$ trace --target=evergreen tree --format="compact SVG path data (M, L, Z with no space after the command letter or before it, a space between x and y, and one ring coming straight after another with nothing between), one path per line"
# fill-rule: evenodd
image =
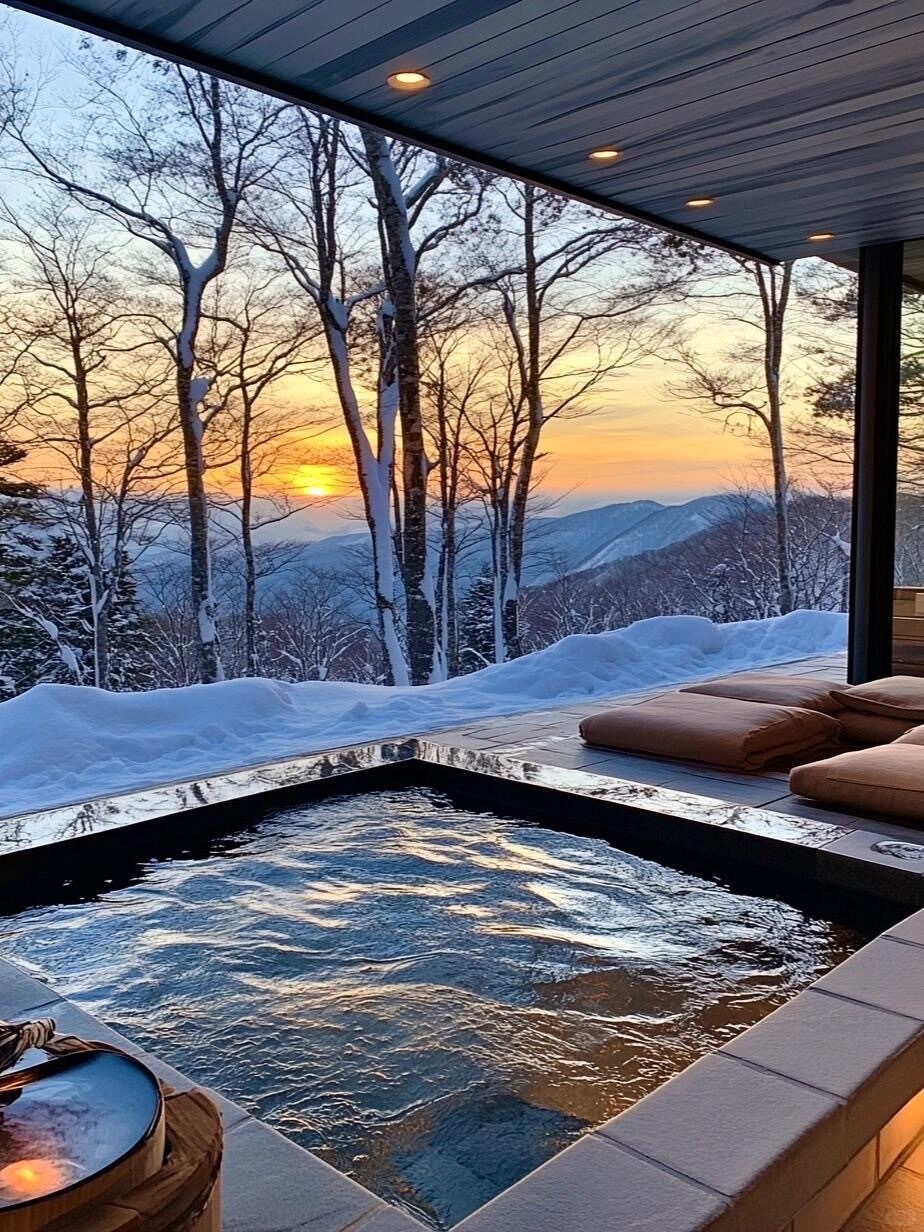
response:
M116 691L136 691L157 687L157 675L155 665L155 654L150 617L146 617L137 595L137 584L127 559L123 559L119 569L118 590L111 609L109 625L110 655L109 687Z
M49 537L40 508L40 489L11 477L6 471L25 457L25 451L7 440L0 438L0 697L9 697L42 680L58 678L58 669L65 668L59 649L47 626L46 605L55 601L57 582L53 566L49 561Z
M460 608L459 645L459 674L466 674L479 670L494 662L494 618L493 581L491 570L486 567L475 579L466 594Z
M25 451L0 438L0 699L15 695L39 683L79 683L87 680L92 653L91 596L87 563L76 541L56 527L42 502L42 489L4 474L5 469L24 459ZM113 602L111 616L112 687L121 690L149 687L153 677L152 656L135 585L126 560L120 572L118 593Z

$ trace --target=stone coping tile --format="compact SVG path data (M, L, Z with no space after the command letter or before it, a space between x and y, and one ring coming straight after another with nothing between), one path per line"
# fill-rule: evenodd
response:
M280 1134L251 1117L226 1133L222 1180L222 1232L343 1232L348 1229L359 1231L365 1226L359 1221L385 1207L382 1200Z
M848 832L862 823L857 817L845 809L839 809L835 806L826 807L807 798L788 793L773 805L775 812L829 823L844 832Z
M889 835L863 828L858 828L826 845L824 849L834 854L841 854L861 859L868 862L892 868L918 867L924 873L924 833L918 833L916 842L909 842L906 838Z
M685 772L677 772L664 779L662 785L672 790L702 794L729 804L742 804L765 808L782 797L786 790L777 782L767 781L759 777L752 781L721 780Z
M919 911L910 915L886 931L885 936L924 946L924 911Z
M530 745L522 749L522 758L537 760L544 764L576 769L595 768L599 765L605 770L609 757L604 751L580 747L566 747L555 749L537 749Z
M742 771L724 768L701 763L678 760L670 763L686 774L725 783L766 783L776 786L780 794L786 793L788 782L788 771L777 771L763 766L760 770ZM782 792L778 786L783 785Z
M739 1232L723 1198L590 1133L557 1155L454 1227L453 1232L621 1232L622 1228L655 1232L696 1232L707 1228L712 1232Z
M885 936L880 936L848 958L817 982L814 988L908 1016L924 1023L924 947Z
M844 1141L844 1114L842 1101L826 1093L754 1067L727 1054L713 1053L704 1057L631 1108L600 1127L597 1132L731 1199L740 1225L749 1232L776 1232L818 1191L828 1177L846 1164L850 1153Z
M911 821L902 821L882 815L868 813L863 815L857 824L864 830L876 833L885 838L894 838L914 843L924 843L924 828Z
M51 1003L60 1001L60 995L41 980L9 961L0 958L0 1019L8 1021L16 1021L28 1018L49 1017L50 1013L38 1012Z
M595 755L592 770L593 774L609 776L648 786L659 786L677 774L669 762L645 764L638 759L620 753L609 753L598 749L593 751ZM523 744L510 749L498 748L497 752L517 760L552 765L551 760L546 750L533 745Z
M809 988L727 1044L720 1051L850 1102L845 1109L847 1138L850 1149L858 1149L877 1133L883 1122L905 1105L919 1090L924 1069L924 1023L868 1005L831 996Z
M433 1232L430 1228L397 1207L386 1205L361 1218L349 1228L348 1232Z

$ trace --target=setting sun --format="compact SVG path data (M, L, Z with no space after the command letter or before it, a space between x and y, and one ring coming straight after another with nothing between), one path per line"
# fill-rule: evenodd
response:
M290 485L302 496L315 499L332 498L343 495L345 487L343 474L337 466L307 463L295 468L289 478Z

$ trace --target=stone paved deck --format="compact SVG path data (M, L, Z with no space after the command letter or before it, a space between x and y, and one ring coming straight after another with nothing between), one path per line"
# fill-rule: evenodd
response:
M484 750L540 764L568 768L717 799L727 803L769 808L776 812L845 826L862 819L864 830L875 830L887 836L921 843L921 830L872 814L822 806L789 793L787 770L764 770L757 772L728 771L698 763L609 752L584 745L577 730L581 719L615 705L643 702L676 687L666 684L655 689L611 695L585 703L573 703L515 715L487 718L426 734L426 739L465 748ZM766 668L775 672L847 682L845 654L807 659Z
M581 718L617 702L640 702L672 687L663 688L472 722L425 735L429 743L500 754L509 759L574 770L674 790L735 805L754 805L792 816L856 827L857 814L821 809L788 793L786 772L736 773L697 764L609 753L582 745L577 729ZM218 1095L226 1132L223 1177L223 1232L423 1232L423 1225L386 1203ZM110 1042L145 1060L158 1075L178 1089L189 1088L191 1080L123 1038L45 984L10 963L0 960L0 1016L14 1019L38 1014L55 1016L60 1030ZM850 1225L850 1232L907 1232L918 1223L902 1222L910 1212L915 1220L924 1208L924 1164L916 1151L874 1195ZM805 660L776 668L794 675L845 679L844 656ZM301 774L298 758L288 763L247 772L267 790ZM921 831L864 815L863 829L921 842ZM166 790L174 809L191 807L179 787ZM266 778L273 769L281 779Z
M924 1138L901 1165L873 1194L854 1216L844 1225L843 1232L916 1232L924 1227Z

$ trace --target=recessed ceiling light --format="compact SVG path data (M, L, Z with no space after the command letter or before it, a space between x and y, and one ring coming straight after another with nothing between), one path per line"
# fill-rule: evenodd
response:
M387 83L395 89L406 91L415 91L425 88L431 84L431 79L427 74L419 70L399 70L387 76Z
M620 157L622 152L618 149L611 147L596 149L589 152L588 157L592 160L602 162L609 162L614 161Z
M811 234L807 237L810 242L823 242L834 238L833 233L827 232L817 232Z
M704 208L715 204L715 198L706 196L689 198L686 202L687 207L694 208Z

